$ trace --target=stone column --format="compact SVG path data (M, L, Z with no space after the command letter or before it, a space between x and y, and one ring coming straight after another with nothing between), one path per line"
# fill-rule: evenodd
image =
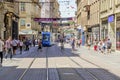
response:
M8 20L8 22L6 30L6 38L10 37L11 35L12 37L12 16L8 14L7 16Z

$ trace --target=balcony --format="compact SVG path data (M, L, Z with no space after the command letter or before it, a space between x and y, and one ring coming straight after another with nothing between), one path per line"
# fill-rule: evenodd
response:
M14 2L16 0L3 0L6 2Z

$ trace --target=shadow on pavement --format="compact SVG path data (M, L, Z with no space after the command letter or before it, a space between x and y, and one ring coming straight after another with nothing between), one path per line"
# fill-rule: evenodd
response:
M99 80L120 80L120 77L116 76L115 74L111 73L108 71L104 69L96 68L83 68L85 69L81 68L49 68L48 75L49 73L49 80L87 80L85 79L90 80L96 80L91 76L90 72L91 73ZM14 67L4 67L4 69L0 70L0 80L19 80L18 77L19 79L21 75L22 75L26 68L17 68L17 66L12 66ZM46 69L44 68L31 68L33 69L29 69L25 74L22 79L23 80L47 80L46 73L47 75ZM88 70L90 73L87 73Z

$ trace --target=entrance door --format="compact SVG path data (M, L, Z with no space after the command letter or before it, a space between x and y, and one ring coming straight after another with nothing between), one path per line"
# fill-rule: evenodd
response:
M14 21L12 21L12 39L15 39L13 38L18 39L18 22Z
M116 33L116 49L119 50L120 50L120 28L117 28Z

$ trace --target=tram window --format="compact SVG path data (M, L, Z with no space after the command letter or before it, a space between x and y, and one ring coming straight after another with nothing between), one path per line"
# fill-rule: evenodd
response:
M43 37L44 42L45 41L49 41L49 36L44 34Z

